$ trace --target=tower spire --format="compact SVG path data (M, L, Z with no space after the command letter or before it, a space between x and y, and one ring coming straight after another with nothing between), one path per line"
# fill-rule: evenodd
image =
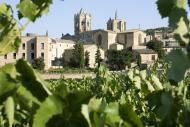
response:
M115 15L115 20L118 19L118 15L117 10L116 8Z

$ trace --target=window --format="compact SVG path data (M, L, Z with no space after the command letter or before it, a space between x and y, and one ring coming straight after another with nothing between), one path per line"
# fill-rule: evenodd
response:
M41 49L44 49L44 43L41 43Z
M83 27L85 25L85 21L82 21L81 24Z
M4 59L7 59L7 55L8 54L4 55Z
M127 44L127 40L128 38L126 33L125 38L125 44Z
M97 40L99 46L102 45L102 37L99 33Z
M33 42L32 44L31 42L31 50L34 50L34 46L35 47Z
M22 58L25 59L25 53L22 53Z
M152 55L152 60L155 60L155 55Z
M31 59L34 59L34 53L31 53Z
M25 43L22 44L22 49L25 50Z
M41 53L41 57L44 58L44 53Z
M13 59L16 59L16 53L13 53Z

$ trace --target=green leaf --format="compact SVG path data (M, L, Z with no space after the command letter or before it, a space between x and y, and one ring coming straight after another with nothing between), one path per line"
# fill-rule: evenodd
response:
M158 9L162 17L163 18L168 17L170 14L175 4L174 5L175 0L158 0L157 3Z
M16 23L16 21L13 17L11 13L12 11L11 7L5 4L0 4L0 55L4 55L12 51L14 51L18 50L19 45L21 41L20 40L19 38L21 34L20 30Z
M16 90L19 85L18 86L18 82L15 78L17 74L15 67L13 64L8 64L6 65L1 68L0 69L0 103L1 103L6 100L7 97L10 96L15 93Z
M174 28L174 33L175 37L179 42L180 43L182 44L180 45L184 45L188 43L189 41L189 39L185 36L188 34L189 28L189 22L187 17L187 13L185 9L186 8L179 8L175 7L171 13L169 17L169 26L173 28Z
M92 127L89 115L89 112L88 105L82 105L82 109L81 112L87 121L89 126L90 127Z
M12 97L8 97L6 101L5 102L5 112L9 123L9 127L12 127L14 120L14 101Z
M121 120L120 116L119 115L119 104L117 103L109 103L104 112L106 113L106 123L110 124L111 125L115 123L119 123Z
M152 75L152 81L154 84L154 88L158 90L163 89L163 85L161 83L159 79L156 75Z
M167 70L167 75L170 80L175 80L173 81L178 82L184 79L184 75L187 69L189 69L190 65L190 63L188 57L182 52L184 51L178 50L174 50L170 52L166 57L165 61L171 63L171 67Z
M173 114L174 116L173 112L173 108L174 104L173 99L170 93L166 92L164 92L163 94L162 92L161 98L161 102L162 106L160 107L158 111L159 113L159 117L163 120L167 118L169 118L170 119Z
M48 121L49 120L55 115L61 114L65 105L59 97L55 96L51 96L47 97L45 101L40 105L40 107L37 111L34 117L33 123L32 127L46 127L46 124Z
M129 125L137 127L143 127L143 125L140 119L137 115L132 109L134 109L131 107L133 106L128 103L126 103L121 105L120 104L119 109L120 115L123 120L127 123L129 123L126 125Z
M43 14L47 13L49 11L49 7L52 2L52 0L21 0L20 4L17 5L17 9L19 10L19 17L22 18L23 16L26 17L30 20L34 22L36 19L37 18L41 16Z
M37 13L38 13L38 9L37 8L38 6L34 4L31 0L22 0L20 4L18 5L17 6L17 7L22 15L28 18L32 21L35 21Z
M38 100L42 101L46 99L45 98L49 95L51 95L51 93L46 86L45 82L39 78L39 75L36 75L36 74L30 65L25 62L25 61L21 59L17 61L16 66L17 71L20 73L20 79L24 87L31 92L33 96L35 96Z
M174 102L174 100L170 92L161 91L158 91L154 92L150 94L146 97L148 100L148 106L155 112L157 116L160 120L159 119L161 125L159 126L174 126L176 125L175 120L176 122L177 113L178 111Z

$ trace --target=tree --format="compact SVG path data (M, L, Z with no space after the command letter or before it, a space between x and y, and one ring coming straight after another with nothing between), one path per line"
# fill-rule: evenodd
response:
M85 67L89 67L89 59L90 55L88 51L86 51L85 54L85 61L84 59L85 63Z
M165 55L165 51L163 49L163 42L161 41L156 40L152 40L148 42L147 45L148 48L153 50L158 53L158 57L161 58L163 58Z
M73 55L70 61L70 63L71 63L73 67L82 68L84 68L84 48L82 43L79 42L75 44L74 47Z
M34 59L33 66L34 69L43 70L44 70L45 65L44 61L45 60L41 57Z
M95 62L97 65L99 69L100 65L100 64L102 61L100 50L98 45L97 47L97 50L95 56Z
M125 68L127 65L130 66L130 64L132 61L132 52L127 50L108 50L107 53L107 62L109 66L110 69L116 70L120 70L125 69Z

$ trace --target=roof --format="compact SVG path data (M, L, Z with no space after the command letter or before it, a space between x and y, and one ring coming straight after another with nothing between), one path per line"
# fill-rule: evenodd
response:
M115 33L116 35L116 32L109 30L100 29L96 29L95 31L94 29L94 32L98 31L102 31L110 33Z
M98 32L96 31L101 31L111 33L118 34L116 32L109 30L99 29L95 29L97 30L93 30L82 32L79 34L89 33Z
M124 31L126 32L118 32L121 33L132 33L140 31L145 32L143 30L139 29L130 29L128 30Z
M139 53L142 54L157 54L154 50L146 48L147 49L135 49L134 51Z
M75 44L76 42L72 40L62 39L56 39L55 38L56 42L63 43Z

